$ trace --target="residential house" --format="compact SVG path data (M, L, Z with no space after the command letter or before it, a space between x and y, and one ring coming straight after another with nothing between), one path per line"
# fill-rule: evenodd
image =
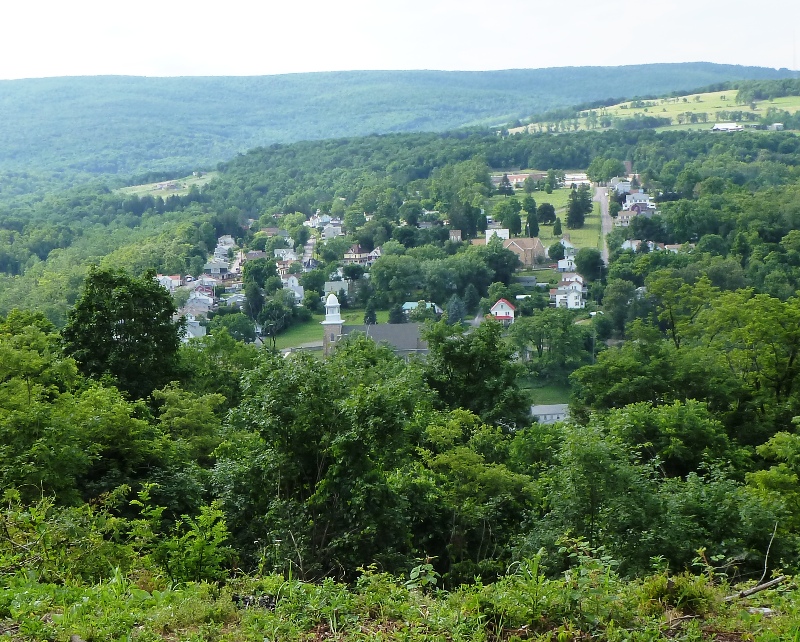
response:
M324 284L323 291L326 295L331 294L339 295L339 294L343 289L349 297L352 286L351 280L338 280L334 281L326 281Z
M539 424L552 424L558 422L567 420L569 416L569 409L568 404L551 404L547 405L531 405L531 415Z
M490 308L490 314L498 321L507 326L513 324L515 316L515 307L510 302L503 298L501 298Z
M212 260L205 264L203 270L204 274L210 275L221 279L225 279L232 276L229 272L229 264L227 261L217 260Z
M276 263L276 269L278 276L283 277L287 276L290 272L292 266L298 262L297 260L277 260Z
M452 242L462 242L462 231L457 229L449 229L449 240Z
M562 258L557 263L557 270L560 272L571 272L576 269L574 256Z
M214 251L214 259L218 261L226 261L229 256L229 250L235 247L235 242L232 236L228 235L224 235L218 238L217 246Z
M235 306L242 307L246 302L246 296L243 292L239 292L227 297L223 301L223 303L228 306Z
M556 288L550 289L550 303L558 308L577 309L583 309L585 306L585 301L588 290L584 284L581 275L574 275L575 278L568 280L562 280Z
M181 338L182 343L188 343L190 339L202 337L206 335L206 328L202 325L194 314L189 313L185 315L185 326L183 334Z
M156 279L160 285L169 291L174 292L179 286L183 285L183 281L180 275L167 275L157 274Z
M256 260L256 259L267 258L266 252L257 250L255 251L250 251L245 254L245 261Z
M631 181L619 177L615 177L610 180L609 186L619 195L630 192L632 188Z
M564 248L565 252L565 256L573 256L577 253L577 249L575 245L569 240L568 235L564 235L559 241Z
M380 258L382 254L382 250L381 246L378 246L369 253L367 261L367 265L371 265Z
M295 297L296 303L302 303L305 295L304 291L304 287L300 285L298 277L292 274L281 279L284 289L292 291Z
M299 260L297 253L291 248L279 248L274 250L274 257L282 261L291 261L295 262Z
M355 243L344 253L343 262L346 264L352 264L367 265L370 253L362 248L359 243Z
M339 226L328 223L323 227L322 234L322 239L328 240L336 238L344 235L342 228L339 224Z

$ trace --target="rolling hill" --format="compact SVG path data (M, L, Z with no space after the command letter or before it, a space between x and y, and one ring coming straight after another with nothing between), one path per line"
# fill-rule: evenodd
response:
M154 78L110 76L102 77L74 77L0 81L0 198L83 182L99 176L127 176L192 169L213 164L255 146L303 140L410 131L441 131L461 127L504 123L527 114L617 95L630 96L657 94L743 78L768 79L788 76L788 70L698 63L610 67L586 67L470 72L414 71L354 71L254 77L200 77Z

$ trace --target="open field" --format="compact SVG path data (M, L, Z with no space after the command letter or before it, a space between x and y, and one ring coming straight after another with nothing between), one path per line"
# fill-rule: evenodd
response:
M186 195L193 186L199 187L207 183L217 176L217 172L209 172L199 176L190 176L169 181L162 181L154 183L132 186L121 188L116 191L119 193L141 197L149 195L166 197L175 195L180 196Z
M554 384L542 385L534 378L526 377L520 380L520 387L528 392L534 404L560 404L569 402L570 392L570 387L567 385L562 385Z
M557 215L563 217L562 215L567 205L570 190L567 187L555 190L549 194L544 191L535 191L531 195L538 206L544 203L551 203L556 209ZM491 216L491 212L495 205L508 197L501 195L494 195L486 200L485 211L487 215ZM516 190L515 196L521 203L527 194L522 190ZM524 222L525 213L521 213ZM525 170L522 172L531 170Z
M715 122L727 122L726 118L717 116L718 112L731 111L743 111L756 114L760 118L764 117L770 108L792 112L800 111L800 96L790 96L767 100L755 101L752 106L735 103L737 90L732 89L726 91L691 94L680 97L672 97L636 102L628 101L607 107L599 108L595 111L598 118L609 116L617 118L632 118L636 116L648 116L672 119L672 124L658 129L698 130L709 129ZM530 125L512 129L509 133L516 133L526 131L538 131L538 122ZM587 117L575 120L579 130L588 130ZM700 122L691 123L693 116Z
M577 248L587 247L601 249L600 240L600 232L601 220L599 204L594 202L593 211L586 217L584 227L580 229L567 229L565 222L566 215L562 212L560 215L562 219L562 231ZM548 247L558 240L552 233L553 225L540 225L540 232L539 237L544 246Z

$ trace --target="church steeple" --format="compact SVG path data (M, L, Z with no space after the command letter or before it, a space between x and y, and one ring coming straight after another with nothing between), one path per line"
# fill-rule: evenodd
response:
M325 308L326 311L325 320L320 323L323 325L323 352L325 356L329 355L342 333L343 325L343 320L340 313L341 308L337 297L331 292L326 299Z

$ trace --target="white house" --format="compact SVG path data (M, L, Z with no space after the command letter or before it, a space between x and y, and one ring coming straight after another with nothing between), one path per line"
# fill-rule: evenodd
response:
M299 257L293 249L287 248L279 248L274 250L274 258L284 261L298 261Z
M559 272L571 272L576 269L574 257L567 257L558 261L557 268Z
M325 240L329 240L343 235L342 227L330 223L325 225L322 231L322 238Z
M539 424L551 424L568 419L569 415L569 411L568 404L552 404L548 405L531 405L531 415Z
M582 309L585 307L585 303L582 291L570 288L558 288L555 297L555 307L559 308L576 309Z
M202 337L206 335L206 328L200 324L194 314L185 315L186 324L181 341L184 343L188 343L190 339Z
M491 315L497 320L501 322L505 325L513 324L515 316L515 306L502 297L494 304L490 310Z
M212 260L205 264L203 271L206 274L221 278L223 279L228 277L229 273L229 264L227 261L217 260Z
M632 187L631 182L625 179L617 177L613 177L610 182L610 187L618 194L622 194L628 192L630 192Z
M292 291L295 297L295 299L298 303L302 303L304 296L304 287L300 285L299 280L296 275L291 274L281 279L284 289Z
M160 285L171 292L173 292L182 285L182 279L180 275L166 275L158 274L156 278Z

